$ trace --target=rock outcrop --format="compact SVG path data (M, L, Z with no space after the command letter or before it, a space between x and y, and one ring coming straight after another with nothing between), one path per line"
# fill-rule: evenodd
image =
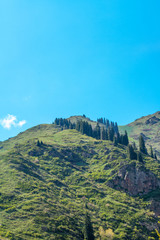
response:
M147 120L146 120L145 124L151 124L152 125L157 123L160 122L160 119L155 116L152 117Z
M110 180L108 184L109 186L118 190L122 190L128 193L133 196L146 194L160 187L160 180L150 171L145 168L146 167L135 165L137 164L133 162L133 163L123 166L118 172L116 176L111 180Z

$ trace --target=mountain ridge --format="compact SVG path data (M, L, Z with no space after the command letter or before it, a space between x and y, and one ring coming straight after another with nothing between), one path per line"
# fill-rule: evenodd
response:
M150 149L150 146L152 146L157 155L160 157L160 144L159 146L160 138L160 111L157 111L156 113L141 117L141 118L135 120L135 121L124 126L120 126L119 128L121 132L124 132L126 130L128 134L131 141L132 142L134 142L135 141L138 146L138 141L140 133L144 138L145 139L148 150Z
M160 203L159 199L160 195L159 183L160 179L160 161L143 154L143 163L136 160L130 160L128 156L127 146L120 144L115 145L113 141L97 139L88 136L74 129L66 129L54 124L42 124L29 129L13 138L1 143L0 156L0 235L3 238L20 240L23 239L38 239L79 240L84 239L83 235L84 221L86 206L91 218L93 225L95 239L100 239L101 235L100 229L112 229L114 235L112 239L129 239L133 240L153 238L158 240L155 230L158 226L158 217L160 210Z

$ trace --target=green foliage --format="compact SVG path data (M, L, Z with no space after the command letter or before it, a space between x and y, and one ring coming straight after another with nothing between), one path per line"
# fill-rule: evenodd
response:
M95 238L94 239L94 234L92 225L90 217L87 211L86 212L85 216L84 229L84 240L94 240Z
M137 159L140 163L144 163L143 158L141 152L137 152Z
M153 159L154 158L152 146L150 146L150 155Z
M139 137L139 151L145 154L147 154L147 150L145 146L145 142L143 137L141 134Z
M132 160L137 159L137 155L135 151L134 150L133 146L130 144L129 144L127 148L128 150L128 156L130 160Z
M131 240L135 240L135 235L142 239L147 239L151 234L151 230L145 226L151 226L157 220L153 215L149 215L150 198L159 198L158 192L157 194L150 193L149 199L144 199L140 196L134 197L130 196L122 191L115 190L108 186L108 182L118 173L120 168L133 161L128 158L126 146L119 144L116 146L110 141L106 140L102 141L82 134L74 129L66 129L62 131L59 126L52 124L50 125L41 125L28 130L14 138L2 143L3 148L0 151L0 174L1 178L0 189L0 237L19 240L24 239L29 240L42 239L51 240L49 239L80 240L84 239L83 230L85 216L84 209L84 203L87 202L87 210L92 217L91 221L94 227L94 233L95 239L99 239L99 227L101 226L105 229L112 229L114 233L114 239L127 239L129 235ZM144 165L147 169L151 169L155 175L160 176L159 169L159 163L148 156L144 155ZM39 140L40 146L36 145Z
M127 134L128 132L130 142L135 142L138 147L139 144L139 135L141 134L145 139L145 144L148 150L149 149L150 149L150 146L153 146L155 151L156 151L158 157L160 157L160 143L159 145L160 139L159 131L160 127L160 112L157 112L151 115L145 116L144 116L141 118L137 119L133 122L125 126L119 126L120 133L124 133L125 130L127 130ZM150 155L150 150L149 152Z

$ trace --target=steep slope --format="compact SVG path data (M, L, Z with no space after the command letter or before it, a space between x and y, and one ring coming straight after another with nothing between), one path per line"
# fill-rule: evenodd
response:
M0 236L10 239L65 239L63 240L72 239L79 240L83 239L83 232L85 211L84 207L87 202L87 207L92 219L96 239L99 239L99 227L101 226L105 229L111 228L114 233L114 239L147 239L151 236L157 239L155 231L157 227L157 220L160 193L159 189L160 167L160 162L146 156L144 156L144 164L134 161L128 160L126 152L126 147L121 145L115 146L111 141L101 141L81 134L75 130L62 130L53 124L51 125L40 125L28 130L14 138L1 143L0 158ZM37 145L37 140L44 142ZM130 172L135 174L130 176ZM135 182L135 176L138 178Z
M150 148L150 144L156 152L159 157L160 157L160 116L160 112L156 112L155 114L149 115L136 120L128 125L119 127L120 131L124 132L126 129L127 131L131 141L135 141L138 145L138 139L140 134L142 134L144 138L148 149Z

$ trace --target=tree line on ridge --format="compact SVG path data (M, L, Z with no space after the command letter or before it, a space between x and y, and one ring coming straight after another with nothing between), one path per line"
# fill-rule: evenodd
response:
M88 121L79 120L75 123L72 123L70 120L62 118L56 118L54 122L52 122L56 125L60 126L62 130L65 129L75 129L83 134L85 134L98 140L109 140L113 142L116 147L119 143L120 144L127 146L127 150L129 159L132 160L137 160L142 163L143 163L143 154L149 155L151 157L156 159L157 161L157 157L156 153L153 153L153 149L151 145L150 148L150 154L148 153L143 136L140 133L139 140L139 151L137 148L135 142L131 144L130 145L127 132L126 130L124 134L119 134L118 124L111 121L111 122L107 119L103 118L99 118L98 117L96 126L93 127ZM104 124L102 125L100 127L100 124Z

